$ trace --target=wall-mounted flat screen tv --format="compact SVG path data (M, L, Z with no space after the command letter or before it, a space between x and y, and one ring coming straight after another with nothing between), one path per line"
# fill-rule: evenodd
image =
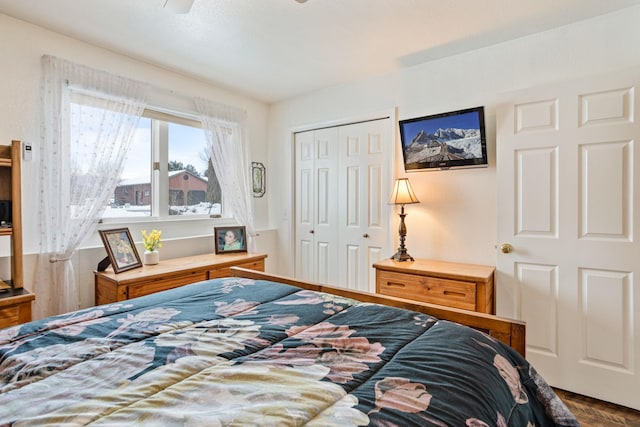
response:
M486 167L488 163L486 148L486 139L483 106L467 109L404 120L399 121L399 127L405 167L405 171L413 171L425 169L444 169L466 167Z

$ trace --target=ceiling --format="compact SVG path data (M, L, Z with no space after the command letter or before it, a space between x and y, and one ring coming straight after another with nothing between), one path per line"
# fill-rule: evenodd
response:
M0 13L14 17L128 56L237 91L266 102L275 102L321 88L383 73L498 43L640 4L639 0L307 0L192 0L158 0L0 0ZM187 13L179 13L184 4L192 6Z

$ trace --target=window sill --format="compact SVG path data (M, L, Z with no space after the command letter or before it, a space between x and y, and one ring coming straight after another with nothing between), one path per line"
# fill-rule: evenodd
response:
M179 218L167 218L163 219L157 218L111 218L99 224L96 231L82 243L81 248L95 247L102 246L102 242L97 230L103 230L122 228L128 228L135 243L142 242L142 230L150 231L154 229L161 230L163 240L181 239L206 235L213 235L215 226L224 226L237 225L236 221L231 217L221 218L195 217L183 216Z

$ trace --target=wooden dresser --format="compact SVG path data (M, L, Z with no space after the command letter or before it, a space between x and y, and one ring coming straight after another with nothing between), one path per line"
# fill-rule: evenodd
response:
M494 291L494 276L495 268L490 266L418 259L414 261L398 262L389 258L372 264L376 271L376 292L382 294L418 301L431 303L491 314L495 314Z
M266 254L236 253L232 254L206 254L181 258L162 260L157 265L148 265L116 274L109 268L102 272L94 271L95 287L95 304L98 305L121 301L146 295L205 280L229 276L230 267L237 266L260 271L264 271Z

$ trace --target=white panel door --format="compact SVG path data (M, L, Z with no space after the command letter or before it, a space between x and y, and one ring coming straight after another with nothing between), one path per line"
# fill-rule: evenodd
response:
M325 284L337 283L338 278L337 249L338 241L337 208L338 210L337 161L337 129L330 128L297 133L295 139L296 165L296 227L295 231L296 277Z
M295 267L296 277L303 280L310 281L315 281L314 262L314 230L315 220L314 211L315 207L314 198L315 176L314 163L314 131L310 131L295 134L296 173L295 184L295 192L296 196L295 203L295 259L296 263Z
M347 288L370 292L375 292L375 271L371 265L383 257L383 251L389 247L389 211L388 201L391 184L390 175L390 160L392 156L393 145L390 139L390 118L340 126L338 132L340 154L338 176L340 192L339 209L339 285Z
M640 409L640 249L638 229L640 222L639 150L635 146L640 137L638 90L640 73L636 71L570 82L560 85L533 89L514 94L510 103L499 107L497 114L498 242L512 245L512 252L499 252L497 266L497 314L527 321L527 357L541 374L554 386L635 408Z

